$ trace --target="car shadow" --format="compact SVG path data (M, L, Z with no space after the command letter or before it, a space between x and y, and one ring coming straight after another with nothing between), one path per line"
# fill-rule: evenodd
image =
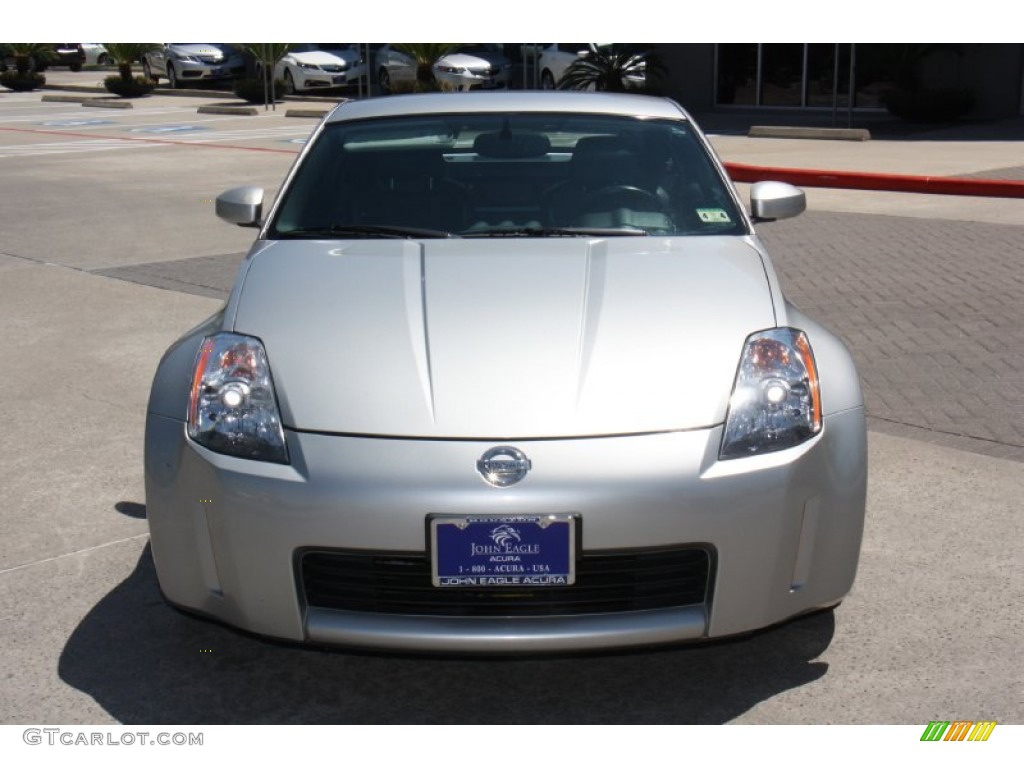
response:
M122 724L405 723L631 723L716 724L731 720L765 699L823 677L829 665L815 660L829 646L835 627L832 612L818 613L742 639L653 651L549 658L498 658L400 657L306 648L270 642L174 611L161 597L148 544L133 573L100 601L75 628L60 655L60 679L90 696Z

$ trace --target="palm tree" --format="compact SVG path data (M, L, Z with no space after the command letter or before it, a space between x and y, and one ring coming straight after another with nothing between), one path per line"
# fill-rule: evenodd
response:
M573 62L565 71L558 84L558 88L564 90L586 90L592 87L598 91L623 92L630 90L629 79L649 79L652 75L664 76L666 72L665 66L656 54L648 50L639 50L634 47L615 44L599 46L591 42L587 54Z
M6 43L7 55L14 58L16 71L19 77L26 77L30 70L35 69L39 63L47 63L55 59L56 54L51 45L44 43Z
M416 79L420 90L433 90L436 86L432 68L435 61L450 52L458 44L452 43L399 43L394 45L395 50L405 54L414 59L416 63Z
M131 67L135 62L140 61L145 54L159 47L157 43L104 43L103 45L111 59L117 67L122 81L129 82L133 79Z
M240 46L251 53L255 60L258 75L262 76L263 72L273 72L275 66L289 51L292 45L291 43L245 43Z
M276 64L289 53L292 43L245 43L240 46L250 53L255 58L256 80L262 81L263 95L262 103L266 107L277 104L277 87L278 81L275 81L274 74ZM253 101L251 97L238 90L238 87L246 88L250 86L245 82L236 82L236 92L248 100ZM290 75L286 78L290 82Z

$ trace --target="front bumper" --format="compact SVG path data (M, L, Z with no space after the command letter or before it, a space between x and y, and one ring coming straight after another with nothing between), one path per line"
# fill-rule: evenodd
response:
M494 444L468 441L393 440L287 433L291 466L265 464L215 454L188 441L182 421L149 414L146 438L146 490L153 554L161 586L169 601L250 631L290 640L401 650L504 653L625 647L731 635L761 628L843 599L854 580L863 526L866 474L864 413L859 408L828 416L822 434L800 447L765 456L721 462L716 459L722 428L653 435L514 443L533 461L533 471L519 485L491 488L475 473L476 460ZM299 575L299 554L310 549L418 553L425 552L425 521L428 514L579 514L583 553L694 545L713 553L712 587L701 604L614 613L548 616L445 616L348 611L306 606Z
M349 70L338 72L330 72L318 70L297 69L293 77L296 90L307 90L326 89L344 87L348 85L356 79Z
M244 63L232 61L224 61L223 63L213 64L176 60L174 64L176 72L181 80L195 80L199 81L214 80L223 80L243 76L245 72Z

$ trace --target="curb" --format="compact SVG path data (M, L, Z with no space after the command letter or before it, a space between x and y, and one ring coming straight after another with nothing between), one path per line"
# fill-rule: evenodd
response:
M42 102L76 103L80 103L92 97L86 96L79 96L55 94L54 95L44 94L41 98Z
M51 103L55 102L60 103L77 103L84 107L96 107L122 109L129 109L133 108L133 104L129 101L125 100L120 97L110 95L101 97L93 96L46 95L42 95L41 101Z
M1024 198L1024 181L972 179L918 175L904 175L755 166L726 162L724 166L734 182L751 183L770 180L781 181L801 186L949 195L1012 198Z
M109 93L104 86L61 85L55 84L44 84L39 90L46 90L63 91L73 93ZM49 99L44 95L43 100L65 100L56 98Z
M124 109L133 109L134 105L131 101L125 100L116 97L109 99L99 98L85 99L81 101L81 106L86 107L101 108Z
M259 114L257 108L252 106L234 106L212 105L202 105L197 108L197 114L214 114L229 115L252 116Z
M815 139L824 140L867 141L871 139L870 131L862 128L831 128L788 126L761 126L751 126L748 132L748 137L753 138Z
M322 119L330 110L304 109L288 109L285 113L285 117L304 118L311 118Z

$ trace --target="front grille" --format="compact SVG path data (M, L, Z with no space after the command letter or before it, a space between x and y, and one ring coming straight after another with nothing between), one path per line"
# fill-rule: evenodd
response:
M329 551L307 551L300 557L300 589L310 607L377 613L452 616L538 616L596 614L683 606L703 603L709 591L711 576L711 557L705 548L691 547L683 549L585 553L577 562L576 582L573 586L496 588L434 587L431 582L430 565L425 556L396 553Z
M320 66L323 71L330 72L342 72L347 69L347 65L345 66L337 64L322 64Z

